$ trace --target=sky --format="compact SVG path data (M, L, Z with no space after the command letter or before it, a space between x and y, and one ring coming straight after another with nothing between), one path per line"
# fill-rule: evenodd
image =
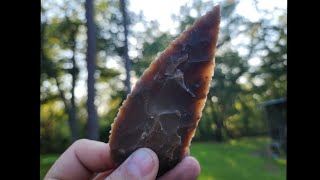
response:
M191 2L190 0L127 0L130 2L128 9L138 14L141 10L142 11L147 21L156 20L158 21L160 30L170 32L174 32L175 26L174 22L171 18L172 14L177 14L179 11L181 6ZM259 15L255 8L255 0L241 0L237 7L236 12L237 13L253 21L259 20ZM258 4L257 5L258 8L263 10L264 9L271 10L276 8L285 9L287 8L287 0L257 0ZM86 88L83 87L85 83L81 83L81 85L77 86L75 90L77 98L79 98L86 94ZM108 60L107 66L111 67L115 67L119 66L116 61ZM253 59L248 62L252 65L259 65L259 59ZM235 44L240 43L244 40L240 38L233 41ZM215 4L221 1L215 0ZM272 14L268 15L272 17ZM202 0L205 1L209 0Z
M147 20L157 20L159 23L161 31L171 31L174 27L174 23L171 18L172 14L179 12L181 6L186 5L184 4L192 2L189 0L130 0L129 10L137 13L142 11ZM254 4L255 2L252 0L241 0L236 10L238 13L254 21L259 17L258 13L255 11ZM273 9L277 7L285 9L287 6L287 0L258 0L258 7L262 9ZM220 0L213 2L220 2ZM207 1L209 0L202 0Z

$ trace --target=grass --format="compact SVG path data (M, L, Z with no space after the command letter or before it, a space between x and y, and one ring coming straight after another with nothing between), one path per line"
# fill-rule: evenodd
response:
M273 159L268 156L267 150L267 146L270 141L266 138L245 138L237 141L232 140L227 143L193 143L191 146L191 155L195 156L199 160L201 167L201 172L199 180L246 180L250 179L255 180L255 179L264 180L277 180L286 179L286 159Z
M41 180L44 179L45 174L47 173L50 168L54 163L59 156L59 154L46 154L44 155L40 155L40 178Z
M267 146L270 141L268 138L244 138L239 140L232 140L226 143L192 143L191 148L191 155L196 157L199 161L201 166L201 173L198 179L201 180L251 180L249 179L256 180L256 179L263 180L277 180L286 179L286 159L271 159L266 150ZM58 154L48 154L46 155L40 155L40 179L43 179L46 173L58 157Z

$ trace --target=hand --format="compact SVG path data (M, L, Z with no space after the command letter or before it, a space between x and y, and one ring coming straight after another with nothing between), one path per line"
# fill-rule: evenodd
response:
M52 179L69 180L86 180L90 179L99 180L103 179L110 180L122 180L126 179L135 180L135 179L152 180L156 179L159 163L157 155L151 150L147 148L141 148L136 151L123 163L116 169L115 164L111 160L109 144L101 142L83 139L77 141L70 146L59 158L53 165L44 178L46 180ZM182 161L174 168L159 178L159 180L166 180L177 179L181 180L190 179L190 180L197 179L200 173L200 167L198 161L189 155L189 149Z

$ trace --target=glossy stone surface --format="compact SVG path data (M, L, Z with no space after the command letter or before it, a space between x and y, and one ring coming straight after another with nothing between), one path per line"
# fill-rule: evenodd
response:
M200 18L189 28L185 31L165 49L157 59L152 62L150 66L144 73L132 91L124 102L112 126L109 143L111 148L111 154L115 163L119 165L138 148L147 147L155 151L158 156L160 163L158 177L171 169L182 159L183 155L189 146L198 124L201 117L202 110L204 106L214 70L214 59L219 28L220 18L220 6L215 6L212 10Z

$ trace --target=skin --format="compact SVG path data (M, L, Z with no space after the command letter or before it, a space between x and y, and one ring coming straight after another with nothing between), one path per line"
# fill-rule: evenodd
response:
M59 158L53 165L44 178L46 180L86 180L90 179L97 180L124 180L128 179L133 180L139 179L148 180L152 180L156 179L159 163L157 155L150 149L146 148L141 148L136 151L123 163L117 168L115 166L111 159L109 144L92 140L82 139L72 144ZM198 162L195 158L190 156L190 151L188 150L183 159L177 166L159 178L159 180L171 180L175 179L184 180L196 180L200 173L200 166Z

